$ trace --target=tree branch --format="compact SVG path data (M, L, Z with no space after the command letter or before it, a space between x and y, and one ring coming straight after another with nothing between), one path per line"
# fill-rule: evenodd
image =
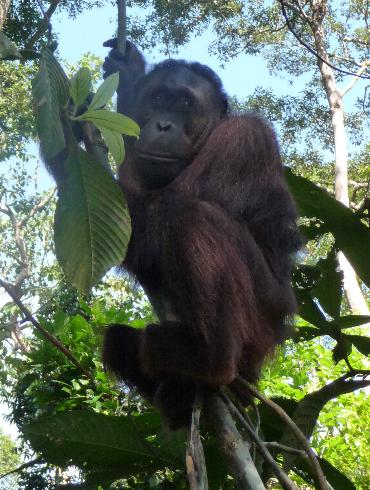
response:
M370 65L370 61L368 59L366 62L362 63L354 78L352 80L347 86L347 87L340 91L340 93L342 97L348 93L354 86L358 81L360 77L366 70Z
M0 280L0 286L3 287L24 315L27 320L49 341L72 362L79 371L83 374L95 385L95 380L90 372L83 367L82 365L75 357L68 348L63 345L58 339L51 334L34 318L30 312L23 303L17 296L14 291L13 287L1 279Z
M358 75L355 73L339 68L332 64L326 59L321 56L312 48L307 43L302 40L293 27L289 18L287 14L286 9L287 3L283 0L278 0L279 4L280 3L283 16L286 22L286 24L289 30L302 46L303 46L320 61L334 70L346 75L357 76L363 79L370 79L370 76L362 75ZM292 7L291 5L288 7Z
M55 186L46 196L37 203L35 205L26 216L21 219L19 223L21 228L23 228L34 215L38 212L44 209L50 202L54 196L56 191L56 190Z
M280 452L290 453L303 458L307 459L307 455L305 451L299 449L284 445L280 443L271 441L272 442L264 442L264 445L268 448L270 448Z
M117 46L118 50L123 57L126 51L127 26L126 0L117 0L118 14L118 19L117 42Z
M0 31L1 31L6 19L10 3L10 0L3 0L1 1L0 2Z
M287 475L276 462L268 450L266 445L260 438L252 426L246 418L227 396L224 394L222 394L222 398L232 414L241 422L243 426L246 430L249 436L255 443L259 452L271 468L276 477L280 483L283 489L288 490L298 490L298 486L294 482L289 479Z
M31 37L25 45L25 49L33 49L38 40L42 37L45 32L49 29L51 16L53 15L59 4L63 0L51 0L50 5L47 11L43 13L43 18L39 26L36 31Z
M277 404L263 395L252 385L243 379L239 377L238 380L251 394L273 410L279 417L283 419L286 424L299 442L307 454L310 463L316 477L319 490L330 490L331 488L328 484L315 454L304 434L288 414Z
M208 484L207 473L203 448L200 436L200 417L202 405L198 388L197 387L196 394L193 406L191 424L188 431L186 455L186 462L187 476L190 490L208 490Z
M218 394L211 394L207 397L205 412L213 433L218 440L221 448L228 463L229 470L235 481L235 487L239 490L265 490L264 485L258 473L249 451L250 444L244 441L237 429L229 411L226 405Z

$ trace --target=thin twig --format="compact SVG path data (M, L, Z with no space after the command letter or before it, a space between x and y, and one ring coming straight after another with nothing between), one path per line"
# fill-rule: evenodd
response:
M200 417L202 405L199 389L197 387L195 400L193 406L191 424L188 433L186 455L186 462L187 476L190 490L208 490L208 481L204 453L200 435Z
M125 55L126 49L127 27L126 0L117 0L118 14L118 20L117 43L117 47L122 56Z
M252 385L240 377L238 379L253 395L279 415L289 427L307 454L313 470L316 476L320 490L328 490L331 488L328 484L316 456L307 439L289 415L277 404L263 395Z
M45 208L50 202L54 196L56 192L56 188L54 187L49 191L45 197L36 203L26 216L23 217L20 221L20 227L24 227L31 218L37 213Z
M270 448L278 451L279 452L283 452L288 453L307 459L308 457L305 451L295 448L281 444L280 443L271 441L272 442L264 442L264 445L268 448Z
M264 443L257 434L255 430L248 420L233 403L224 393L221 394L222 398L232 414L240 421L250 437L256 445L258 450L264 459L269 465L280 483L283 489L288 490L298 490L297 485L292 481L291 481L287 475L276 462L268 450Z
M370 61L367 61L363 63L356 74L355 78L353 78L348 86L341 90L341 96L343 97L353 88L360 78L360 75L366 71L370 65Z
M24 315L27 320L48 340L61 352L76 366L79 371L83 374L95 385L95 380L90 372L84 368L67 347L66 347L55 337L51 334L35 319L27 308L19 298L15 295L11 286L1 279L0 280L0 286L3 287Z
M25 46L26 49L32 49L36 43L42 36L46 30L51 30L51 25L50 21L51 17L54 13L58 6L61 0L52 0L49 7L47 11L42 10L44 9L40 7L41 11L43 15L43 19L40 24L36 31L28 41Z
M293 27L288 17L286 10L286 6L284 0L278 0L281 6L282 13L286 22L286 24L290 32L291 32L301 45L302 45L312 54L323 63L335 70L343 74L348 75L354 76L363 79L370 79L370 77L361 74L359 75L353 72L341 69L332 64L323 58L313 49L306 43L302 40Z

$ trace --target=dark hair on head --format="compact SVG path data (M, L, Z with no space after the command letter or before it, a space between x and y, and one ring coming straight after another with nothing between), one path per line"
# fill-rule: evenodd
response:
M152 72L154 72L165 69L169 69L179 67L183 67L187 68L194 73L202 77L211 83L215 90L223 110L222 114L225 115L228 109L228 98L226 93L224 90L220 77L209 67L198 62L189 62L185 60L178 60L168 59L170 60L165 60L157 64L153 67Z

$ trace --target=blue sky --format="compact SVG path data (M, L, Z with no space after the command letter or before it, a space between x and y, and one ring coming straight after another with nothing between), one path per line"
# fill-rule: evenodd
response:
M208 32L193 40L186 46L181 48L177 57L201 62L207 64L219 74L228 93L243 98L252 92L257 85L263 85L267 87L273 83L279 93L286 93L292 89L286 81L269 75L264 59L256 57L241 55L226 64L224 70L220 66L219 61L208 53L208 46L212 40L211 33ZM59 33L59 54L71 63L78 61L84 53L89 51L98 56L105 57L109 50L101 45L104 41L114 36L117 20L117 12L115 7L108 5L100 9L96 8L79 16L74 20L68 19L67 14L61 14L53 18L53 29ZM159 49L149 53L146 57L149 62L157 62L164 58ZM130 9L127 14L130 15Z

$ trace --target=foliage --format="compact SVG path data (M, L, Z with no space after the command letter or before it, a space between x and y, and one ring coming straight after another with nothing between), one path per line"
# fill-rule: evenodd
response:
M40 36L33 40L33 37L40 28L45 35L48 27L44 19L37 0L24 1L22 0L13 0L11 3L6 23L4 27L5 34L18 46L22 48L38 48L43 45L44 39ZM98 6L103 3L97 0L93 1L83 0L63 0L65 1L52 0L49 5L44 2L45 6L45 13L49 7L49 15L54 12L57 6L68 12L72 18L86 9L90 9L94 6Z
M20 457L17 451L16 445L10 437L4 434L0 430L0 475L2 475L12 471L19 465L20 461ZM0 483L0 487L4 490L9 490L14 489L17 483L17 475L9 475L3 479L4 480Z
M36 124L43 154L59 187L60 198L57 204L55 223L55 240L57 257L67 277L81 291L88 292L109 268L122 262L124 258L130 233L130 222L126 205L122 193L106 167L106 162L98 160L101 153L89 152L89 146L96 143L81 137L85 145L85 150L78 145L80 131L83 135L86 122L91 122L97 129L101 129L111 152L117 159L124 155L122 134L139 137L139 126L126 116L109 111L105 107L118 87L118 74L113 74L104 81L90 100L88 100L92 86L92 74L85 68L81 68L70 82L50 49L46 48L42 51L39 71L33 83L33 94L36 111ZM86 101L88 106L80 112L81 108ZM73 238L80 237L78 242Z
M0 64L0 162L13 155L24 159L27 155L25 146L35 134L32 106L30 95L31 79L35 72L35 67L31 65L25 65L20 63L2 62Z

